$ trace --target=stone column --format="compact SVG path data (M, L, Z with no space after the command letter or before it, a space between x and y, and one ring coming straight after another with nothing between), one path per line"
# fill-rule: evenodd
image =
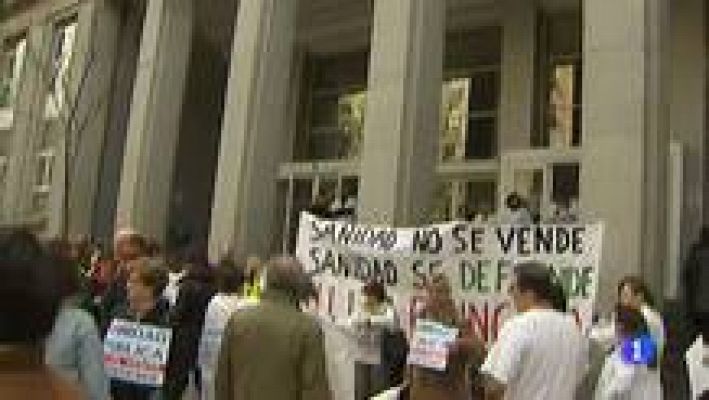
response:
M37 151L44 133L44 114L51 72L50 55L53 27L50 23L30 27L27 37L26 53L14 108L14 118L7 179L3 201L3 221L9 224L23 224L33 222L38 215L33 215L32 195L36 177L37 159Z
M501 152L526 149L530 147L531 141L531 135L534 128L536 67L537 33L538 16L535 1L523 0L504 0L503 5L503 33L501 75L501 89L499 109L499 148Z
M278 168L291 143L287 124L289 92L294 50L297 6L299 2L295 0L241 0L238 12L231 63L216 181L209 247L210 259L217 259L232 247L241 253L252 253L267 255L275 243L276 233L282 228L282 222L275 219Z
M184 91L190 53L193 27L193 0L150 0L147 6L137 70L123 164L117 210L117 228L130 226L153 238L164 241L166 233L175 155L179 133Z
M438 149L445 19L445 2L424 0L375 0L368 93L360 174L360 187L358 217L361 222L402 226L418 224L426 221L436 180L435 171Z
M670 123L673 141L681 143L684 157L683 206L681 212L682 225L680 238L681 248L679 260L685 260L689 245L696 240L704 217L703 209L704 193L703 186L705 179L704 167L705 163L706 111L706 74L707 68L706 31L705 23L706 9L705 0L685 0L671 2L672 11L672 32L671 36L672 46L672 82L670 112Z
M619 279L625 274L642 274L656 294L660 292L666 245L665 237L667 173L669 150L669 118L666 91L666 46L668 19L665 0L630 0L619 2L612 0L584 1L584 83L582 128L584 134L581 179L581 206L585 213L603 221L605 225L598 301L601 307L610 307L617 297L615 287Z
M108 118L119 29L121 24L119 11L115 3L109 0L96 0L82 4L79 9L76 36L66 89L67 109L61 115L66 121L60 125L59 142L50 202L48 231L54 236L66 233L71 237L91 234L91 228L94 204L97 192L104 138L104 133L108 127ZM65 154L69 155L69 165L65 172Z

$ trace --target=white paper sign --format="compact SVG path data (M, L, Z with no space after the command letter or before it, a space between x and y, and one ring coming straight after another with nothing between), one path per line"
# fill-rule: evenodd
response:
M171 328L165 328L117 319L112 322L104 341L104 362L108 378L120 380L140 385L159 387L163 384L172 336Z
M408 364L438 371L445 371L448 361L449 347L456 339L458 335L458 329L445 326L435 322L426 320L417 320L410 347Z

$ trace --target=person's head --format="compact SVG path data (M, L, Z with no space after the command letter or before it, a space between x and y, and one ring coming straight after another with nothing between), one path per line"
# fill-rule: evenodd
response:
M76 238L70 242L70 257L74 260L76 260L80 262L84 262L90 259L92 250L90 240L86 237L81 236Z
M251 279L255 279L256 277L260 275L264 267L264 265L259 257L255 255L247 256L245 263L247 276Z
M509 290L515 307L518 312L525 312L532 308L542 307L543 308L554 308L555 300L558 296L558 291L555 287L554 277L548 267L538 262L525 262L516 265Z
M362 288L362 293L364 297L364 304L365 308L373 308L387 302L386 290L384 285L380 280L372 279L365 284Z
M244 267L240 265L230 258L225 258L219 262L216 268L215 273L217 288L218 293L236 293L240 292L245 282L245 272Z
M524 202L522 197L517 193L516 192L512 192L506 197L505 204L509 210L517 210L523 207L524 206Z
M302 265L295 257L289 256L279 256L268 261L266 265L266 291L271 292L277 292L288 295L296 304L299 301L302 294L303 283L305 280L303 277L304 273Z
M125 230L117 232L114 244L114 254L118 262L129 262L138 258L147 256L149 254L149 250L147 240L141 235L135 231L131 230Z
M52 258L39 242L34 235L25 231L13 229L0 233L0 344L15 344L38 345L52 330L61 299L57 285L57 277Z
M618 283L618 295L620 304L633 307L639 309L644 305L653 305L653 300L648 288L641 278L636 276L626 276Z
M140 258L131 262L130 272L127 283L127 295L130 309L137 312L141 306L154 303L159 299L168 283L168 271L164 260L157 258Z
M618 304L615 309L616 333L620 339L632 339L649 333L649 329L643 314L637 308L622 304Z

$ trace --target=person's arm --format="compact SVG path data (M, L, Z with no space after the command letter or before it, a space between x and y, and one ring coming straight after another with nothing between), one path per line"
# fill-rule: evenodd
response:
M105 400L109 398L109 382L104 368L103 349L97 328L89 315L82 312L79 335L79 379L82 385L85 389L89 399L94 400Z
M331 400L331 394L329 384L326 363L323 334L319 326L313 321L309 331L305 333L303 346L301 355L302 359L301 373L300 392L298 398L302 399L319 400Z
M460 331L459 336L451 345L451 353L460 354L466 359L470 361L473 365L478 366L484 361L485 353L485 343L474 333L469 324L461 323L459 330Z
M234 320L233 317L226 326L222 338L220 348L218 353L214 384L214 400L233 400L233 392L234 382L232 382L233 376L231 368L231 346L233 342Z

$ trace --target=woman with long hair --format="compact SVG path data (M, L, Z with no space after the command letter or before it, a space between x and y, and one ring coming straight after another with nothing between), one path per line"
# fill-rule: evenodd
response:
M53 329L45 343L45 360L48 366L66 378L80 385L86 398L93 400L103 400L109 398L109 382L103 365L103 349L96 324L92 316L87 312L79 307L81 286L80 279L80 272L71 259L67 259L58 253L55 257L55 267L59 277L59 293L62 299L62 303L56 317Z
M479 366L482 362L484 350L484 345L474 334L469 324L465 323L454 303L452 296L450 283L445 275L441 274L432 277L426 287L426 302L422 311L417 317L449 327L458 329L458 335L455 341L450 344L446 369L441 372L417 366L411 366L409 373L409 391L411 400L435 400L439 399L460 400L467 400L471 398L470 368Z
M595 400L613 400L617 399L638 400L662 400L661 378L658 369L658 348L652 337L647 323L641 311L636 308L621 304L616 307L615 320L617 343L614 350L607 358L600 376L595 395Z

